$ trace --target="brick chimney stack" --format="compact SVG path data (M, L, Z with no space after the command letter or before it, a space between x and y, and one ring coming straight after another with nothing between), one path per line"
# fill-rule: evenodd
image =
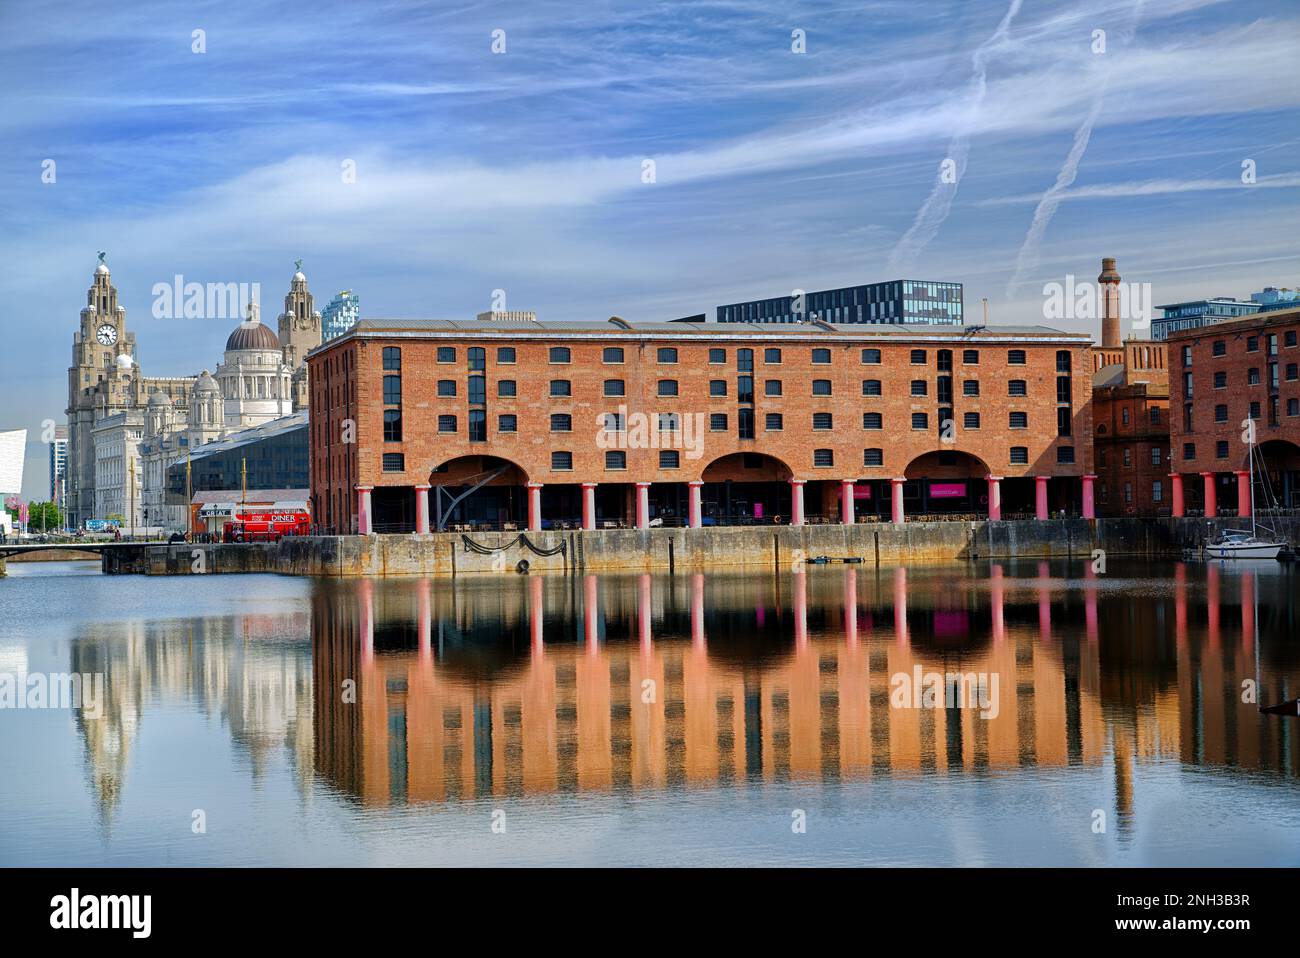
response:
M1121 342L1120 307L1119 286L1121 278L1116 269L1116 259L1111 256L1102 259L1102 271L1097 280L1101 287L1102 318L1101 323L1101 348L1120 348Z

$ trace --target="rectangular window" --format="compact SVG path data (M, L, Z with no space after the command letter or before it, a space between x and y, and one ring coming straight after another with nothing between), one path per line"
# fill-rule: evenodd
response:
M1007 359L1008 365L1026 365L1026 350L1014 349L1008 351L1008 357Z
M402 442L402 413L400 409L388 409L383 411L383 420L384 442Z
M604 347L602 354L602 362L608 364L622 364L624 361L624 349L621 347Z
M605 468L608 470L626 470L626 452L619 450L617 451L605 451Z
M1151 465L1158 467L1161 465L1161 461L1162 455L1160 447L1152 447L1150 451L1151 457Z
M1056 352L1056 371L1059 373L1070 374L1072 371L1072 361L1071 352L1064 350Z
M468 360L468 369L472 372L480 372L484 371L486 366L485 349L481 347L470 347L467 352Z
M549 362L553 364L567 364L571 362L571 350L567 347L551 347L549 350Z
M385 375L383 378L383 400L385 405L401 405L401 379L400 375Z
M766 348L764 351L764 362L770 365L782 363L782 351L778 348Z
M726 353L725 349L717 348L711 348L709 351L709 364L726 364Z
M710 380L709 387L709 395L712 397L725 397L727 394L727 384L726 380L717 379L719 380Z
M911 414L911 427L915 430L923 430L928 429L928 414L923 412L915 412Z
M977 412L966 412L964 415L964 428L968 430L978 430L980 427L980 414Z
M1259 401L1252 401L1249 405L1248 415L1250 419L1259 419L1261 414L1261 406Z
M862 364L877 365L881 363L881 350L874 348L863 348L861 355L861 360Z
M625 395L625 380L617 379L604 380L603 387L603 395L609 397L621 397Z
M783 416L779 413L767 413L765 417L765 429L768 431L783 431Z
M1014 446L1010 448L1010 463L1014 465L1019 465L1028 464L1028 448L1021 446Z
M883 450L879 448L868 448L864 450L864 466L883 466Z
M1071 435L1072 425L1072 410L1068 407L1058 407L1057 412L1057 422L1058 436L1067 437Z
M830 380L820 379L815 379L812 383L812 395L817 396L830 396L832 393L832 384Z
M1214 374L1214 389L1220 389L1227 387L1227 371L1216 371Z
M1008 380L1008 395L1013 396L1027 396L1027 385L1025 380Z
M728 430L728 417L726 413L711 413L709 418L710 426L710 431L720 432L724 432Z
M1013 411L1009 413L1009 427L1012 429L1028 429L1027 416L1026 412Z
M1289 381L1295 381L1300 373L1297 363L1290 363L1286 365L1286 379Z
M400 371L401 367L401 350L397 347L384 347L382 351L382 362L384 371Z
M963 395L967 397L978 397L980 394L980 385L978 380L963 380Z
M567 451L553 451L551 454L551 469L554 471L571 471L573 467L572 453Z
M471 375L468 379L468 402L472 405L483 405L486 401L486 378L482 375Z
M1252 336L1247 338L1246 349L1247 352L1257 352L1259 349L1259 341L1257 336Z
M783 384L781 380L770 380L765 380L764 387L764 395L770 397L779 397L783 395Z
M910 394L915 397L925 397L928 393L928 382L925 380L912 380L910 387Z
M679 451L675 450L660 450L659 455L659 469L677 469L680 465L680 458Z
M813 466L819 468L824 468L833 467L834 461L833 450L829 449L815 449L813 456Z
M1070 376L1058 376L1056 382L1056 397L1058 403L1070 403L1072 400L1072 381Z
M1182 367L1192 367L1192 347L1184 345L1181 350L1182 362Z
M487 438L487 431L486 427L487 415L486 411L482 409L471 409L468 413L467 422L468 438L469 442L485 442Z
M603 429L612 432L620 432L624 430L624 421L622 413L613 412L605 412L602 417Z
M550 380L550 396L555 397L567 397L571 396L571 382L568 380Z
M517 382L514 380L498 380L498 396L504 398L510 398L517 396Z
M437 362L442 363L454 363L456 360L456 352L455 347L447 346L438 346L436 354Z
M815 430L829 430L833 428L833 417L831 413L827 412L815 412L812 418L812 428Z
M1216 443L1216 458L1221 459L1227 459L1229 454L1229 442L1221 440Z
M1212 355L1216 357L1221 356L1225 356L1227 351L1226 345L1226 341L1222 340L1214 340L1212 347Z
M678 363L678 349L671 347L660 347L657 351L657 358L659 363L674 364Z
M743 408L738 410L738 435L740 439L755 439L754 410L751 408Z
M457 417L454 415L443 414L438 416L438 433L456 433L458 428L457 421Z
M744 373L752 373L754 368L753 350L748 348L742 348L737 350L737 371Z
M455 397L457 394L457 382L454 380L439 380L437 383L437 395L440 397Z
M868 412L863 414L863 429L878 430L882 429L883 418L881 413L877 412Z
M910 354L910 361L912 365L925 365L927 362L927 354L925 349L913 349Z
M679 430L680 419L679 414L669 412L667 413L659 413L657 417L657 427L659 432L675 432Z
M517 430L517 417L513 414L503 414L498 417L498 433L515 433Z
M867 396L882 396L882 391L881 380L868 379L863 381L862 386L862 395Z
M550 419L550 430L553 432L568 432L572 431L572 417L568 414L551 414Z
M658 396L663 397L674 397L678 395L678 382L675 380L658 380Z
M1196 452L1195 443L1190 442L1184 443L1183 450L1183 456L1184 460L1194 460L1196 457Z
M1215 407L1215 412L1214 417L1216 422L1228 422L1228 406L1225 404L1217 404Z
M811 352L811 363L817 365L831 364L831 351L826 348L814 348Z
M1248 370L1248 385L1259 385L1261 381L1260 378L1260 372L1257 367L1253 367ZM1186 395L1190 395L1189 391Z
M1057 448L1057 460L1059 464L1073 464L1075 461L1075 450L1073 446L1061 446Z
M753 384L753 376L743 375L738 377L737 382L737 398L739 403L751 403L754 401Z
M1294 398L1289 398L1287 401L1287 416L1295 416L1300 415L1300 399Z
M1158 480L1154 480L1152 483L1152 502L1161 502L1163 497L1162 481Z
M516 347L498 347L497 352L497 364L516 364Z
M979 351L974 349L968 349L963 351L963 363L967 365L975 365L979 363Z
M404 454L400 453L384 453L382 456L382 468L384 472L402 472L405 470L404 459Z

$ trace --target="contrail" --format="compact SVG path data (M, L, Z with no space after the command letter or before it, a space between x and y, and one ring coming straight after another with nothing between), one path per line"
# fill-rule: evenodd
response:
M1014 271L1006 290L1007 299L1013 299L1027 273L1038 267L1041 242L1047 228L1064 198L1064 194L1075 181L1080 163L1086 151L1094 125L1101 112L1110 79L1110 61L1107 67L1087 115L1075 134L1071 148L1053 186L1044 193L1035 209L1034 215L1019 253ZM1125 44L1132 41L1145 0L1137 0L1132 11L1132 16L1128 30L1121 33L1121 38Z
M953 136L948 147L947 158L953 160L955 176L953 183L944 183L942 176L937 177L931 192L917 214L913 223L891 252L888 263L891 275L908 268L922 251L935 236L947 217L959 183L965 171L969 149L969 135L964 131ZM989 52L1008 37L1010 24L1022 6L1022 0L1013 1L993 34L977 48L972 57L972 112L978 109L985 96L987 71L986 59Z

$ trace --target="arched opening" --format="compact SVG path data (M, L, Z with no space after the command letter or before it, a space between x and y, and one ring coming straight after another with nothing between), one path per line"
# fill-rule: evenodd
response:
M433 531L463 529L489 529L508 530L525 528L527 519L526 471L512 461L488 455L456 457L436 466L430 474L430 524Z
M983 516L988 514L988 467L978 456L954 450L941 450L922 454L911 461L905 469L903 487L904 513L909 516L949 518L960 516Z
M775 523L789 523L791 514L791 491L789 480L793 473L786 464L773 456L754 452L742 452L724 455L712 461L701 473L703 484L701 489L702 521L704 525L733 525Z
M1261 510L1274 508L1293 509L1300 508L1300 446L1287 440L1271 439L1257 445L1255 449L1255 484L1254 492L1256 509ZM1249 468L1249 458L1242 465L1243 470Z

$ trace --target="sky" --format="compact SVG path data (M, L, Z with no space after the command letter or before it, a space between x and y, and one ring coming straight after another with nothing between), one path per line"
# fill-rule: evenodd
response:
M700 2L486 4L391 2L0 3L0 277L5 297L0 427L29 429L26 497L49 496L42 421L63 422L71 345L99 249L105 251L144 375L183 375L216 368L232 319L155 319L154 283L260 283L264 320L273 323L299 257L319 308L345 287L359 294L363 317L466 318L490 307L497 289L510 309L534 309L541 319L672 319L746 299L901 278L963 282L968 319L977 320L986 297L991 324L1043 323L1044 283L1095 280L1102 256L1116 256L1125 281L1150 283L1155 304L1300 284L1294 222L1300 203L1300 6L1283 0L920 0L846 3ZM1065 319L1052 325L1095 332L1093 321Z

